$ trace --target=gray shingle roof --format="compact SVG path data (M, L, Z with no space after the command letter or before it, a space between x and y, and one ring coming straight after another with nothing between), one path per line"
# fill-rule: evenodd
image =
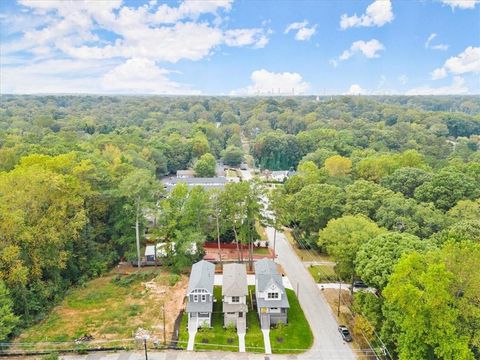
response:
M212 312L213 306L213 302L192 302L188 301L186 308L186 312Z
M222 311L225 312L248 312L248 306L245 304L230 304L223 302L223 307Z
M174 186L180 183L185 183L188 187L201 186L207 189L216 188L223 188L227 182L227 179L224 177L219 177L205 178L193 177L191 178L167 178L162 180L167 190L167 191L171 191Z
M211 263L203 260L193 264L191 271L187 293L188 294L195 289L204 289L208 291L213 295L213 290L215 269L215 265Z
M289 304L288 300L286 296L281 296L283 297L279 300L267 300L260 298L257 297L257 307L259 308L263 307L270 308L289 308Z
M223 275L222 292L222 296L244 296L248 295L248 289L246 269L246 265L244 264L232 263L234 264L225 264L223 267Z
M277 266L273 260L264 258L264 259L255 262L254 264L257 288L256 287L256 292L263 292L267 289L273 284L280 289L283 294L284 294L280 300L268 300L262 299L257 297L257 306L262 307L273 307L288 308L289 306L288 300L286 294L285 288L283 284L282 276L277 272Z

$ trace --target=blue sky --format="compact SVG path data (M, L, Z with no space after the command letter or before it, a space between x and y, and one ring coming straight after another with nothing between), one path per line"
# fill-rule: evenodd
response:
M163 1L79 0L2 0L0 4L0 89L1 93L94 93L117 94L197 94L216 95L381 94L480 94L480 0L395 1L383 0L250 1L208 0Z

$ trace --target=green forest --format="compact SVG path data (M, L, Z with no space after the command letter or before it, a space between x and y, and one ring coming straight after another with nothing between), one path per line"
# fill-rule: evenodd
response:
M360 278L377 289L377 294L356 292L353 305L365 333L378 333L394 358L404 359L473 359L479 356L480 339L480 98L465 96L425 97L387 96L358 96L269 98L124 96L2 96L0 102L0 340L14 338L21 330L43 319L71 288L107 272L122 260L136 260L135 223L142 235L147 224L143 211L150 208L162 214L150 232L163 241L175 243L177 250L169 255L170 271L180 273L203 254L188 252L193 243L200 249L204 241L233 241L249 245L258 236L254 222L262 217L258 200L263 189L254 182L228 183L223 191L210 193L199 187L177 186L168 194L159 179L175 175L177 170L194 169L201 176L214 176L213 159L237 167L245 156L243 144L248 144L256 170L292 170L296 173L269 194L277 225L292 229L295 240L305 249L328 254L336 261L335 272L347 282Z

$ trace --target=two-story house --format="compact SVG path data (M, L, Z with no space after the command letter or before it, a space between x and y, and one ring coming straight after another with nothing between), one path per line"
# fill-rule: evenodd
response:
M276 265L273 260L265 258L254 263L255 272L256 298L257 308L262 329L268 329L272 325L278 324L280 322L286 324L288 319L288 312L289 304L286 291L283 283L282 276L278 273Z
M222 294L223 302L224 324L225 328L231 325L234 325L239 333L245 333L246 329L246 315L248 311L247 301L248 289L246 268L245 264L232 263L234 264L225 264L223 267L223 275Z
M215 264L202 260L193 265L191 271L187 293L187 302L186 311L188 314L188 329L197 329L200 327L211 327L211 322L213 307L214 296L213 291L214 284Z

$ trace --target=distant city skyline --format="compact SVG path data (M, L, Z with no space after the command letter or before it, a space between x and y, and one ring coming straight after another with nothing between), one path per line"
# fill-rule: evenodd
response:
M14 93L167 94L172 95L337 95L342 94L389 95L419 95L480 94L480 0L392 1L387 0L365 1L244 1L222 0L149 1L105 0L88 1L30 0L5 0L0 2L0 90L1 94Z

